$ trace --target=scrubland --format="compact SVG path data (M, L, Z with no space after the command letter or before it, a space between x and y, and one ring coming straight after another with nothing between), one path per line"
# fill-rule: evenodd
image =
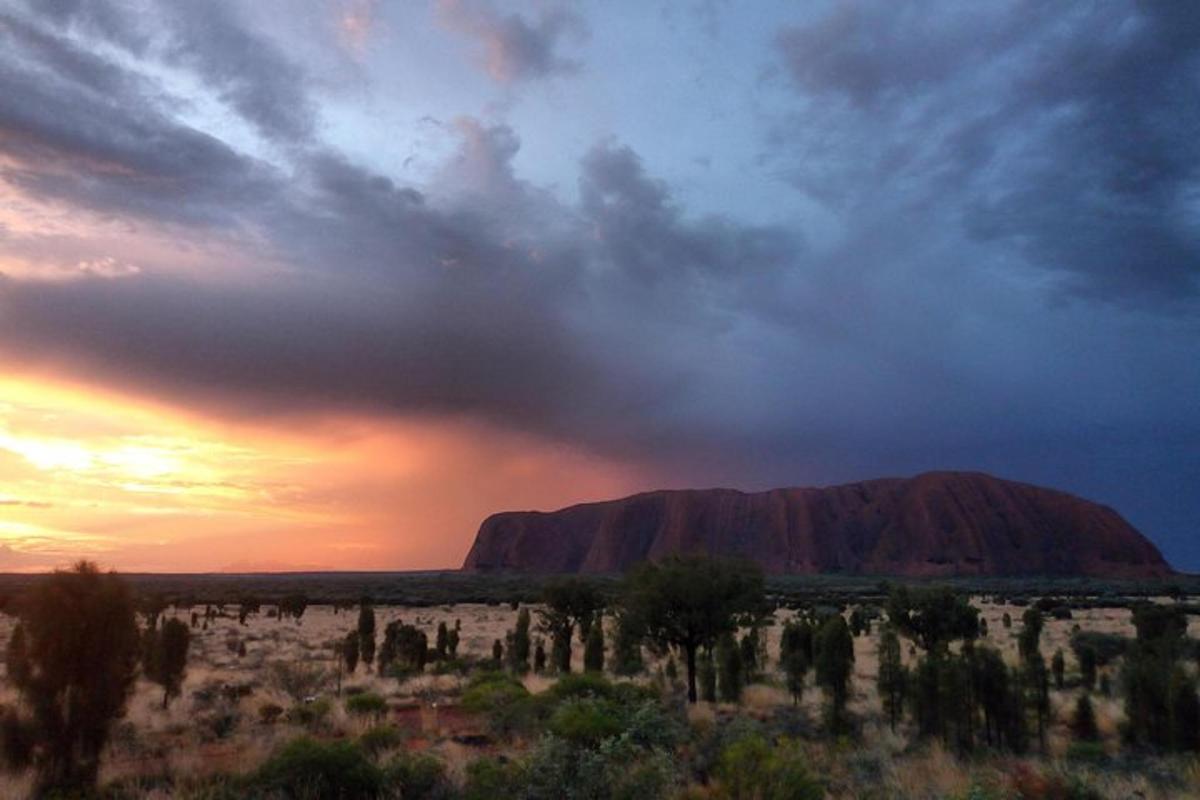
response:
M137 798L258 796L240 778L257 774L291 742L345 743L373 765L391 765L401 773L382 794L399 797L550 796L505 784L504 769L545 758L544 729L554 725L556 709L533 721L498 724L490 710L463 700L489 668L493 645L515 627L518 612L513 606L464 603L421 607L375 606L378 631L396 619L425 631L432 646L439 623L462 625L456 661L429 663L421 673L379 674L361 663L352 674L339 664L336 645L357 623L357 609L309 606L298 620L277 618L267 605L240 623L234 606L206 620L203 606L170 608L162 613L187 623L193 637L181 696L164 709L161 687L140 678L104 756L99 782L109 796ZM890 731L876 686L879 663L879 619L865 635L856 636L849 707L855 730L832 738L822 730L823 694L809 673L801 701L794 703L784 683L778 662L782 624L798 612L780 608L765 630L768 661L737 703L685 702L682 667L645 651L646 671L626 680L643 688L639 702L652 698L661 725L676 726L668 747L657 761L641 757L631 768L657 770L647 782L588 794L584 786L560 787L562 797L639 797L648 785L661 796L687 798L757 796L732 790L719 780L720 748L746 735L787 742L787 759L800 765L821 793L770 795L783 797L878 798L1200 798L1200 765L1194 756L1132 752L1121 743L1122 702L1117 689L1119 663L1102 667L1100 683L1113 688L1092 693L1101 742L1082 757L1072 751L1068 718L1079 692L1071 635L1078 630L1133 636L1130 611L1120 607L1074 608L1069 619L1047 618L1040 646L1047 659L1060 649L1065 657L1066 686L1051 689L1049 730L1044 752L1037 745L1022 755L984 750L961 754L940 741L919 740L909 719ZM989 634L983 639L1015 664L1022 607L975 596ZM532 695L550 697L560 676L532 671L514 678ZM308 790L286 787L266 796L356 797L354 788L323 789L316 783ZM0 795L23 798L31 789L28 775L0 778ZM385 701L379 710L355 713L352 698L375 695ZM583 671L583 646L574 641L572 672ZM8 642L14 620L0 615L0 641ZM903 661L911 665L919 653L903 639ZM6 680L0 701L17 701ZM1195 617L1189 617L1191 636L1200 634ZM609 643L613 642L612 619L605 617ZM479 763L501 776L491 781Z

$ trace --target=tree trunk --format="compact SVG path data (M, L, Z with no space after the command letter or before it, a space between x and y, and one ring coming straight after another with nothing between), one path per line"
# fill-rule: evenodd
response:
M688 701L693 704L697 702L696 674L696 657L697 647L693 644L685 645L686 659L686 666L688 689Z

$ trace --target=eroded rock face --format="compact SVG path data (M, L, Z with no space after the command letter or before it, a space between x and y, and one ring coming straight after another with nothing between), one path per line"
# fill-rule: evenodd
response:
M975 473L934 472L907 479L882 479L825 488L796 488L747 493L727 489L656 491L611 501L583 504L552 512L504 512L485 519L462 568L470 570L522 570L542 572L621 572L639 561L678 552L750 557L770 573L845 573L914 576L965 575L1081 575L1116 578L1153 577L1172 573L1157 548L1112 509L1061 492Z

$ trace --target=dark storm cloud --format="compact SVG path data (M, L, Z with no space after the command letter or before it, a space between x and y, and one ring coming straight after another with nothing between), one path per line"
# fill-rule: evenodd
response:
M217 3L185 3L168 4L167 11L172 37L166 52L168 60L194 68L204 80L217 90L219 95L266 136L287 141L303 140L312 132L314 114L305 90L303 71L267 40L247 32L236 18L236 8Z
M32 193L109 213L125 213L153 219L203 221L230 220L247 206L261 203L277 178L272 169L238 153L218 139L172 119L170 101L148 79L99 56L58 31L12 15L0 14L0 39L5 55L0 61L0 146L8 157L0 169L3 179Z
M1200 231L1197 226L1200 191L1200 9L1191 4L949 4L937 10L919 2L844 4L816 21L781 32L778 44L791 77L805 104L803 113L776 130L776 145L795 154L789 173L798 186L820 198L850 206L874 204L881 191L895 204L938 215L976 241L997 246L1032 269L1054 276L1063 292L1136 305L1194 301L1200 289Z
M1200 326L1197 322L1197 131L1195 19L1162 17L1180 6L1009 5L849 5L778 36L776 53L787 65L789 107L772 109L766 161L817 204L833 232L802 218L785 227L693 214L633 149L609 139L581 154L576 201L523 181L512 169L522 141L511 127L465 118L443 127L458 149L425 185L408 186L317 142L303 74L226 8L190 26L174 5L152 30L100 4L57 3L0 23L0 178L33 197L147 223L168 222L185 247L227 230L251 230L255 259L288 268L235 281L175 277L167 266L139 262L139 274L54 283L0 278L0 355L6 362L48 366L240 415L329 408L478 417L662 467L665 483L720 482L751 486L835 481L935 468L983 468L1092 495L1181 529L1187 492L1154 493L1149 476L1119 484L1112 475L1156 476L1164 487L1186 485L1200 451ZM88 37L183 69L286 154L271 165L189 125L156 80L87 46ZM561 72L564 22L530 22L475 7L473 34L488 50L496 78L509 81Z
M577 71L580 66L578 61L561 56L558 51L563 39L579 39L587 35L587 29L581 17L566 6L544 8L532 23L519 13L504 14L486 0L439 0L438 7L439 16L447 27L477 41L482 49L481 63L491 77L498 82L509 83Z

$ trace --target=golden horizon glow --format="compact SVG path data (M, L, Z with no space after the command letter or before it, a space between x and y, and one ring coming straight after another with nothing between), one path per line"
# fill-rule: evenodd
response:
M124 570L191 572L308 569L417 569L458 567L479 521L489 513L509 507L550 507L635 489L634 471L558 446L462 420L399 420L332 414L283 419L224 420L187 411L142 397L72 384L43 375L0 378L0 571L38 571L64 565L84 556Z

